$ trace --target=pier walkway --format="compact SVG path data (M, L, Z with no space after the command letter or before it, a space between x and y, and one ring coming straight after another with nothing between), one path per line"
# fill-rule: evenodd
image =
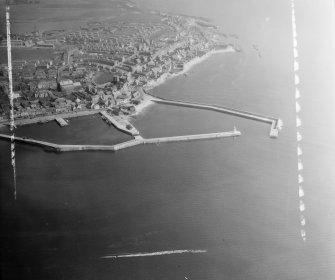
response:
M139 145L146 144L157 144L167 142L178 142L182 141L203 140L240 136L242 132L235 130L234 131L213 133L192 135L178 136L169 137L153 138L146 139L139 136L135 136L135 139L118 144L112 145L67 145L57 144L45 141L36 140L31 138L15 136L14 139L15 141L23 143L42 147L48 149L52 151L62 152L75 151L115 151ZM0 138L8 140L11 140L11 136L6 134L0 134Z
M119 130L129 135L134 136L139 135L139 131L131 124L126 120L122 120L122 122L121 122L117 120L106 112L107 111L101 111L100 113L102 117L106 122L111 124Z
M171 105L191 108L208 110L232 115L253 120L270 124L271 125L270 130L269 136L272 138L277 138L281 127L281 120L276 118L250 112L217 105L188 102L176 100L172 100L161 98L152 95L152 101L159 104Z

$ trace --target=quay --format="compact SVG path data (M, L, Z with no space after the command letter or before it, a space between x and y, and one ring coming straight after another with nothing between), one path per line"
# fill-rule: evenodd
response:
M156 97L152 95L152 101L156 103L161 104L177 106L199 109L207 110L216 112L228 114L257 121L267 123L271 125L270 130L269 136L272 138L277 138L279 134L279 130L281 129L282 121L276 118L250 112L231 108L222 106L207 104L198 103L175 100L170 100Z
M62 118L55 118L55 120L61 127L69 125L67 124L69 123Z
M135 139L121 143L113 145L65 145L32 139L31 138L15 136L14 139L15 141L23 143L37 146L42 147L48 150L60 152L77 151L115 151L139 145L146 144L156 144L170 142L192 141L195 140L206 140L220 138L232 137L236 137L241 135L240 131L235 130L233 131L223 132L204 134L191 135L179 136L168 137L154 138L145 139L140 136L135 136ZM11 135L4 134L0 134L0 139L11 140Z
M49 142L33 139L26 137L23 136L23 137L14 136L14 140L18 142L19 142L36 146L51 148L52 149L57 150L57 149L60 145ZM11 140L13 136L5 134L0 134L0 138L8 140Z
M55 118L74 118L84 116L93 115L98 113L102 110L100 109L96 109L98 110L90 110L74 111L66 113L62 113L50 115L39 116L32 118L28 118L20 119L16 118L15 120L15 124L16 126L20 126L38 123L45 123L50 122L55 120ZM9 125L10 121L9 120L5 120L0 122L3 125Z
M122 120L122 122L121 122L117 120L106 112L107 111L100 111L100 114L104 120L108 123L113 125L116 128L122 132L123 132L129 135L134 136L139 135L139 131L131 124L126 120Z

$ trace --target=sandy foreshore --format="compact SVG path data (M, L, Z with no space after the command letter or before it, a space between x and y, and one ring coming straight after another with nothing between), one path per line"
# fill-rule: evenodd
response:
M144 87L146 91L149 91L160 85L164 84L167 81L175 77L185 74L190 71L193 67L199 64L212 56L216 54L223 53L236 52L236 50L232 47L230 46L225 49L215 50L210 51L204 55L200 57L197 57L191 60L184 65L184 69L180 72L171 74L172 73L166 73L156 80L145 86ZM136 115L140 113L147 107L154 103L152 102L153 97L149 95L146 94L145 97L144 101L136 107L136 114L132 115L132 116Z
M216 54L223 53L236 52L236 50L232 47L230 46L225 49L215 50L210 51L204 55L200 57L197 57L191 60L184 65L184 69L180 72L171 74L171 73L164 74L159 78L155 81L151 82L152 83L144 88L148 91L149 91L158 86L175 77L185 74L190 71L193 67L199 64L212 56Z
M144 94L142 102L138 105L136 105L136 113L131 115L132 116L130 117L135 116L141 113L148 107L153 104L155 103L152 101L153 97L149 95L145 94Z
M181 75L186 73L191 70L194 66L204 61L212 56L216 54L223 53L236 52L236 50L232 47L230 46L225 49L215 50L213 50L207 53L201 57L197 57L188 62L184 65L184 70L176 74L173 74L173 77Z

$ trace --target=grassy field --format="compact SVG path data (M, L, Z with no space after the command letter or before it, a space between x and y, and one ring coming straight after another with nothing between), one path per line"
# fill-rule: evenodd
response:
M53 51L48 49L25 49L13 48L12 51L12 59L15 60L24 60L47 59L51 59L53 56ZM7 63L7 52L6 48L0 48L0 63Z
M42 31L60 28L71 29L79 27L82 24L87 21L94 20L101 21L120 16L138 12L138 8L132 5L130 1L95 0L91 2L82 0L73 1L72 2L59 0L56 4L54 1L44 0L38 5L13 5L11 8L11 21L12 33L23 33L33 31L35 28ZM5 14L4 5L0 5L0 20L5 24ZM1 27L6 25L1 23ZM2 33L4 28L0 28Z
M104 84L108 82L111 82L113 75L112 73L108 72L97 72L97 73L94 78L94 82L99 85L102 84Z

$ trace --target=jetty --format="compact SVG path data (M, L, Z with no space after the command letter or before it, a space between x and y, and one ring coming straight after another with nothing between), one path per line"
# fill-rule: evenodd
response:
M100 109L90 109L92 110L71 111L72 112L63 113L48 115L39 116L31 118L16 118L15 120L15 124L16 126L20 126L38 123L45 123L53 121L57 118L61 118L66 119L79 117L97 114L102 110ZM0 124L7 125L11 124L9 120L2 120L4 121L0 121Z
M62 118L56 118L55 120L61 127L69 125L67 124L69 123Z
M270 124L270 129L269 136L272 138L277 138L279 135L279 130L281 129L282 123L280 119L272 117L254 113L246 111L223 106L208 104L197 103L193 102L189 102L177 100L171 100L163 98L159 98L155 96L151 95L153 97L152 101L156 103L161 104L177 106L199 109L207 110L221 113L233 115L235 116L253 120Z
M0 139L13 140L26 144L42 147L47 150L59 152L78 151L116 151L139 145L152 144L156 144L172 142L176 142L213 139L231 137L236 137L241 135L240 131L236 130L236 128L232 131L212 133L164 137L156 138L143 138L138 131L128 120L109 115L106 110L98 111L102 118L109 124L113 126L122 132L132 136L134 139L117 144L111 145L70 145L58 144L50 142L33 139L27 137L13 136L5 134L0 134ZM272 138L277 138L283 122L280 119L268 116L223 106L190 102L160 98L147 94L151 96L151 101L161 104L185 107L207 110L222 113L228 114L265 123L270 124L270 131L269 136ZM60 116L57 118L53 118L62 126L69 124L62 118L64 116Z
M233 130L233 131L213 133L190 135L178 136L155 138L150 138L146 139L140 136L135 136L135 139L121 143L113 145L66 145L53 143L45 141L42 141L25 137L14 136L14 140L22 143L42 147L47 150L59 152L80 151L116 151L139 145L150 144L157 144L169 142L193 141L196 140L205 140L221 138L232 137L236 137L241 135L241 132L237 130ZM12 136L5 134L0 134L0 138L11 141Z
M117 120L117 119L110 115L105 111L100 111L100 114L105 121L109 124L111 124L120 131L132 136L136 136L139 135L139 131L128 121L124 119L123 118L122 122Z
M158 138L154 138L144 139L143 137L144 144L155 144L171 142L191 141L198 140L205 140L218 138L233 137L240 136L241 132L236 130L235 131L223 132L214 133L202 134L191 135L179 136L175 136Z

